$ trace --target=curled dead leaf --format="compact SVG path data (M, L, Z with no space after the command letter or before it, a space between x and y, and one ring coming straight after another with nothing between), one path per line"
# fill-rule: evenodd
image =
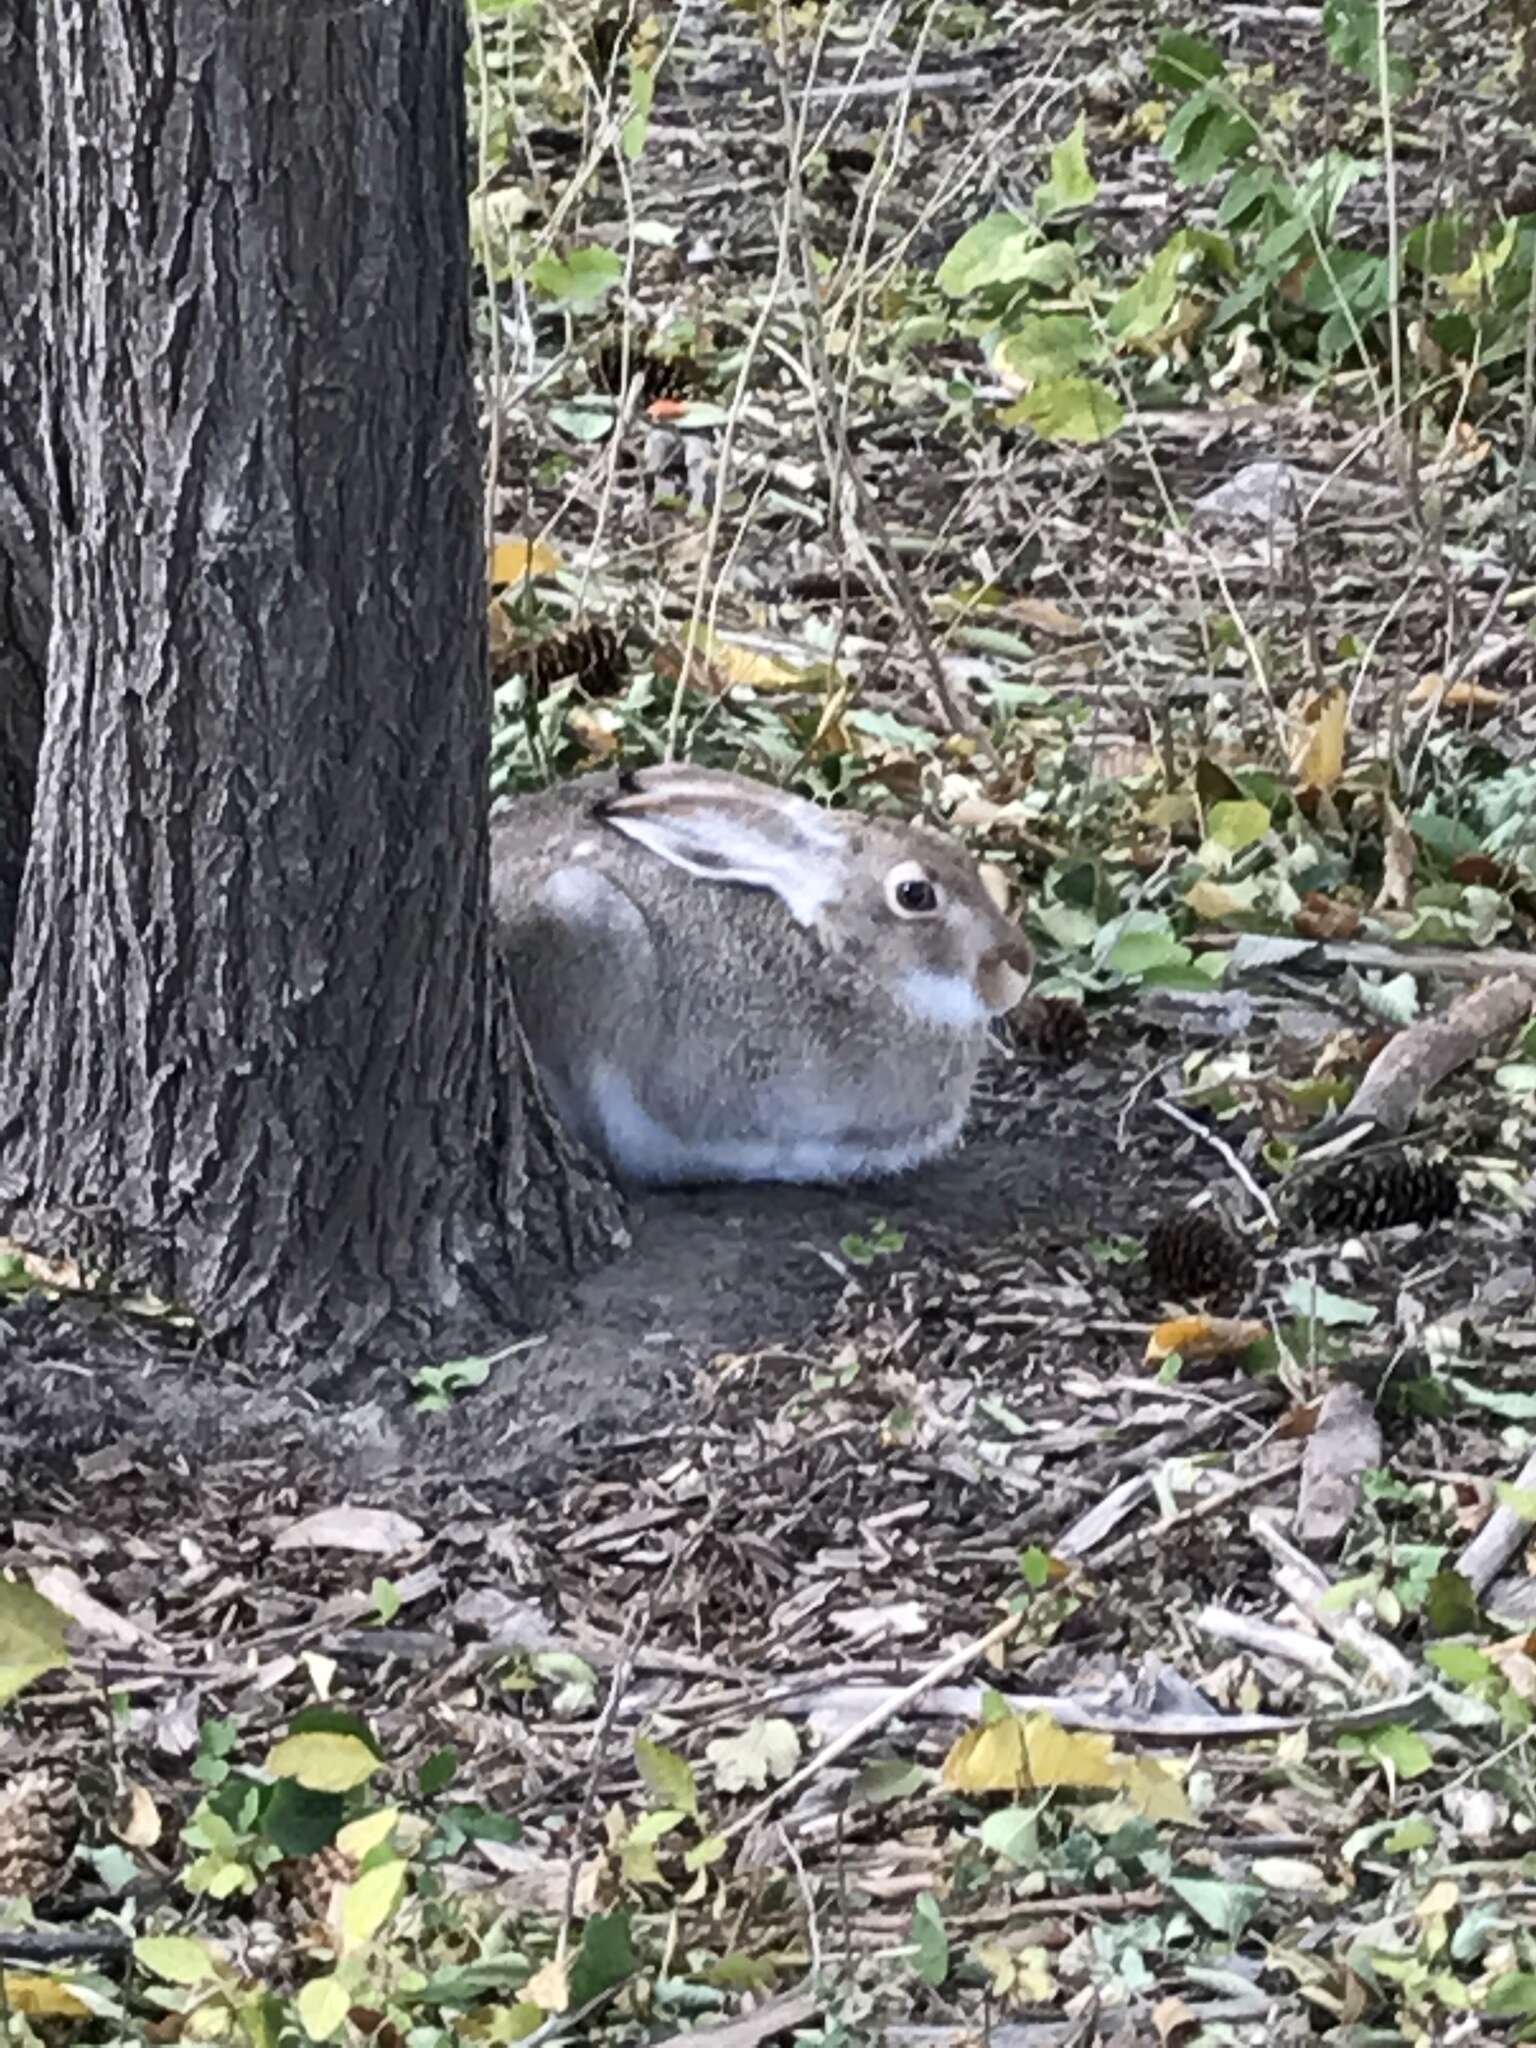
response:
M1509 702L1509 693L1468 678L1449 679L1439 672L1428 672L1408 694L1408 703L1419 705L1429 704L1437 711L1457 711L1476 717L1490 716Z
M1303 702L1291 748L1292 770L1300 790L1327 790L1337 783L1343 773L1348 719L1348 693L1340 686L1312 694Z
M1315 890L1308 892L1292 918L1292 927L1298 936L1321 941L1350 939L1358 932L1362 915L1357 907Z
M1160 1363L1176 1353L1185 1360L1206 1359L1234 1355L1246 1350L1266 1335L1266 1325L1258 1320L1196 1315L1170 1319L1156 1326L1149 1337L1144 1359L1150 1363Z

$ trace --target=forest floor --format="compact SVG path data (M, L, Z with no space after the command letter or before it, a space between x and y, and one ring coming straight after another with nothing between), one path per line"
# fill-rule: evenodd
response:
M986 8L795 10L776 83L773 16L708 4L592 38L515 8L479 18L481 230L522 238L494 297L499 795L580 766L678 748L850 801L925 807L1008 870L1040 949L1045 996L985 1073L965 1148L940 1168L881 1188L693 1191L636 1201L630 1253L566 1291L498 1359L367 1374L344 1405L206 1360L179 1324L34 1287L5 1307L0 1561L76 1625L67 1667L40 1609L0 1608L0 1718L0 2029L59 2014L94 2038L229 2029L278 2038L443 2039L951 2044L1411 2042L1536 2038L1536 1602L1525 1557L1536 1509L1536 1296L1530 1167L1536 760L1528 524L1531 103L1517 11L1477 5L1399 10L1391 133L1366 69L1375 11L1281 6ZM1506 1006L1358 1157L1319 1168L1313 1147L1392 1045L1412 1050L1491 966ZM1422 266L1396 327L1352 260L1454 215L1460 268ZM1107 438L1042 438L998 415L1023 392L1081 428L1094 384L1125 413ZM619 103L655 74L632 157L604 139L593 76L613 62ZM1326 161L1338 190L1299 243L1281 216ZM998 233L940 287L955 244L999 210L1031 227ZM1231 188L1259 167L1285 188L1256 227ZM1517 310L1464 342L1475 278ZM1343 343L1316 271L1352 282ZM1174 176L1175 147L1206 153L1203 182ZM1081 114L1091 193L1065 146Z

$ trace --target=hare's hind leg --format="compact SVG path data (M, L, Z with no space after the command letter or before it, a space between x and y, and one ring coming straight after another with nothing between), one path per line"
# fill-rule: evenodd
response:
M514 915L503 896L498 908L498 933L511 970L518 1017L540 1076L561 1119L586 1145L623 1171L650 1179L665 1147L665 1133L651 1123L636 1094L631 1074L644 1075L655 1056L655 1035L660 1029L656 960L644 916L627 893L605 873L578 858L548 872L535 883L526 902Z

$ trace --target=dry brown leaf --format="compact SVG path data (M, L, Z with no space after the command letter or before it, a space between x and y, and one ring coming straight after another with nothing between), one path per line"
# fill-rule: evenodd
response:
M564 2013L570 2006L570 1996L567 1963L563 1960L554 1957L531 1976L523 1988L521 1995L524 1999L535 2004L546 2014Z
M1514 879L1511 870L1504 864L1481 852L1471 852L1460 856L1452 862L1449 873L1452 880L1463 886L1476 886L1498 889L1510 887Z
M1177 2048L1199 2029L1200 2023L1197 2016L1185 2001L1173 1994L1160 2000L1152 2009L1151 2018L1158 2038L1159 2048Z
M1274 1428L1273 1435L1278 1440L1295 1440L1309 1436L1315 1428L1321 1407L1321 1401L1293 1405Z
M1266 1335L1266 1326L1262 1321L1200 1315L1170 1319L1156 1326L1149 1337L1144 1359L1150 1363L1160 1363L1175 1353L1185 1359L1202 1359L1229 1356L1245 1350Z
M1027 595L1007 599L1000 609L1010 618L1051 636L1067 639L1082 637L1088 630L1085 622L1052 601Z
M1485 1652L1499 1668L1503 1676L1517 1696L1526 1701L1536 1700L1536 1638L1528 1633L1499 1643L1487 1645Z
M161 1838L164 1823L154 1800L144 1785L134 1783L128 1787L126 1799L121 1809L122 1816L117 1827L119 1838L131 1847L146 1849L153 1848Z
M1389 797L1383 800L1384 822L1384 859L1382 884L1374 907L1379 911L1396 910L1409 911L1413 908L1416 844L1404 817Z
M1475 711L1490 713L1509 703L1509 693L1468 678L1449 680L1440 672L1428 672L1408 695L1408 702L1414 704L1433 703L1436 709Z
M1299 789L1324 791L1337 783L1343 773L1348 719L1348 693L1340 686L1309 696L1302 707L1292 749L1292 767Z
M612 711L600 706L571 705L566 708L564 722L567 729L572 732L591 756L604 760L614 758L621 749L621 728L619 719Z
M1361 914L1358 908L1331 897L1321 891L1309 891L1291 920L1293 929L1299 937L1322 941L1349 939L1355 935L1361 923Z
M553 574L561 567L561 556L545 541L518 536L496 541L491 553L489 579L492 586L498 588Z

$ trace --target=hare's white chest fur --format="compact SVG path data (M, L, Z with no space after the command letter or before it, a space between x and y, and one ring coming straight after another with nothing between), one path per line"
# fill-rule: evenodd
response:
M1022 995L1028 945L990 899L967 856L935 835L832 813L747 779L683 767L644 770L621 786L597 777L521 804L495 827L492 897L523 1029L561 1119L622 1174L641 1181L844 1180L902 1171L951 1148L959 1138L990 1018Z
M617 1066L600 1062L592 1071L584 1102L574 1119L579 1129L588 1119L598 1137L595 1144L627 1177L650 1184L682 1184L695 1181L774 1181L797 1183L855 1180L898 1173L950 1147L958 1140L964 1115L962 1107L948 1127L902 1142L879 1145L867 1137L812 1134L792 1114L783 1118L777 1129L757 1137L721 1134L703 1128L677 1129L653 1116L640 1101L628 1074ZM818 1102L815 1110L824 1117L829 1105Z

